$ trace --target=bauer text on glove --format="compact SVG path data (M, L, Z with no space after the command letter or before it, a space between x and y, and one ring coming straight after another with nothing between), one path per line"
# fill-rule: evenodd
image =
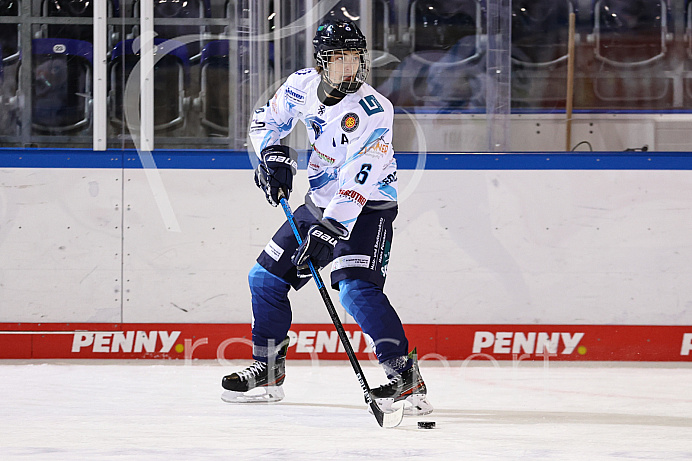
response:
M262 159L255 172L255 182L258 187L264 191L268 202L273 206L277 206L280 200L279 191L283 191L283 196L288 200L292 187L293 177L296 173L297 169L297 153L288 146L274 145L263 149L261 153Z
M344 238L348 235L348 231L343 225L336 221L325 217L324 220L310 227L304 240L292 257L293 264L297 266L302 266L306 264L309 258L318 267L324 267L333 260L333 252L340 238Z

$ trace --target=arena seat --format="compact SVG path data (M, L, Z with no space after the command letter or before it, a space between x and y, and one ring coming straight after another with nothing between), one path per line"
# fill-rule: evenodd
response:
M627 68L637 66L648 65L665 57L668 51L668 43L672 41L672 35L669 30L672 25L669 6L665 0L594 0L593 7L593 14L594 26L592 40L596 59L613 66Z
M526 67L546 67L566 61L568 52L569 14L576 11L572 0L512 0L512 60L515 64Z
M393 10L390 3L395 0L373 0L371 13L372 33L368 34L368 49L375 50L388 51L388 37L393 17ZM355 21L362 28L362 23L360 20L361 12L362 0L341 0L325 15L335 19Z
M0 58L0 133L5 133L7 130L7 125L10 119L15 115L14 113L17 108L17 102L16 87L6 88L5 75L5 69L6 65L4 61ZM2 55L3 49L0 45L0 56Z
M154 0L154 18L159 19L190 19L211 18L211 5L210 0L189 0L181 1L159 0ZM202 36L207 30L206 26L197 24L185 25L178 25L156 24L156 20L153 27L159 39L171 39L176 40L180 37L186 35L199 35L199 40L186 44L188 57L189 61L197 61L203 44L203 40ZM139 0L134 0L132 12L135 17L139 17L140 11Z
M686 63L686 69L692 67L692 0L687 0L685 7L685 33ZM684 94L686 101L685 105L689 107L690 101L692 101L692 73L688 72L685 72L685 77L683 78Z
M41 7L41 16L46 17L77 18L93 18L93 0L42 0ZM93 42L93 26L89 24L70 24L67 22L63 24L50 24L42 25L43 33L40 35L44 38L65 38L85 41L89 42ZM108 0L108 11L109 17L118 17L120 9L119 0Z
M393 22L393 10L388 0L375 0L373 3L373 35L370 39L370 48L374 50L381 50L387 52L389 51L389 45L391 29L390 29Z
M225 40L216 40L208 43L202 50L200 64L200 91L199 100L201 115L201 123L210 135L218 135L227 136L229 132L229 95L230 79L229 42Z
M246 2L237 2L227 0L224 5L224 12L227 25L224 30L224 35L233 36L232 40L216 40L206 43L202 51L200 61L200 90L199 97L195 99L195 107L199 108L201 124L208 136L228 136L244 144L247 133L246 125L256 102L251 96L260 86L262 92L267 88L259 84L253 76L258 75L270 82L274 81L274 43L270 41L252 41L253 30L271 31L278 21L273 15L255 14L246 8ZM234 105L233 110L229 109L230 95L233 95ZM283 56L284 61L291 58Z
M692 0L687 0L685 6L685 36L686 52L688 57L692 60Z
M450 1L414 0L409 5L409 23L410 53L378 88L387 97L396 105L405 106L445 108L466 108L479 104L479 76L485 73L483 59L483 32L484 8L481 0L458 0Z
M6 64L19 58L20 43L19 28L19 24L3 24L0 28L0 48L2 51L0 58ZM19 16L19 3L15 0L0 0L0 16L6 17L9 16Z
M15 132L18 126L17 115L18 102L17 93L17 71L20 54L20 37L18 24L6 23L0 25L0 134L9 134ZM0 17L14 17L19 19L19 2L15 0L0 0Z
M32 69L32 126L36 131L52 133L66 133L82 129L89 126L91 118L92 82L92 45L88 42L72 39L45 38L32 40L33 64Z
M4 100L5 102L6 97L4 89L4 82L5 84L4 76L5 78L4 71L5 65L2 59L0 59L0 107L1 109L4 104ZM0 57L2 54L2 46L0 46ZM2 117L0 114L0 118Z
M670 8L665 0L593 0L593 33L587 38L593 47L594 58L599 67L592 69L594 95L601 105L609 107L647 108L669 107L672 97L672 80L665 75L667 58L671 55L668 45L673 39L670 17Z
M569 23L569 14L576 11L572 0L513 0L512 5L512 100L515 106L521 106L533 108L541 108L563 106L566 98L566 65L568 57Z
M182 127L185 123L188 103L186 96L186 87L189 82L189 62L186 47L180 42L155 38L156 53L166 54L154 66L154 129L158 131L167 131ZM139 99L135 101L124 101L125 86L134 67L139 60L139 53L132 50L134 40L129 39L116 44L111 54L111 61L109 73L110 86L109 93L109 117L112 124L121 128L125 127L123 104L139 104ZM139 85L139 80L133 83Z
M483 25L483 6L480 0L452 0L448 1L430 0L413 0L409 6L409 29L411 40L411 52L416 53L436 50L447 51L465 37L474 37L475 49L479 51ZM464 59L473 59L473 55Z

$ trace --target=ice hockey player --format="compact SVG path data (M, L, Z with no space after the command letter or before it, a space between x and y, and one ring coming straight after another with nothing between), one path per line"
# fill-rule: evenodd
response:
M279 143L300 119L306 127L312 148L308 163L309 190L304 203L294 213L304 243L299 246L287 221L283 224L267 245L249 274L253 317L252 337L254 363L247 368L222 378L223 400L230 402L277 401L284 398L285 360L292 315L288 295L290 288L299 289L309 281L308 258L319 268L332 262L331 285L339 291L340 302L374 344L374 351L391 382L373 390L373 397L384 411L390 411L393 402L404 400L405 414L426 415L433 410L426 397L427 390L419 371L415 352L408 353L409 346L401 321L383 291L392 240L392 224L398 212L396 163L392 146L393 106L389 101L365 82L370 69L365 37L354 22L328 19L319 25L313 40L316 67L300 70L290 75L266 106L256 110L251 123L250 136L260 161L255 173L255 182L264 192L269 203L276 207L282 195L288 199L297 168L296 151Z

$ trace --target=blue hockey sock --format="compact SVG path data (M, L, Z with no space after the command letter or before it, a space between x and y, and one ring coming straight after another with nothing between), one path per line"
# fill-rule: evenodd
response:
M404 358L402 364L402 357L406 357L408 353L408 342L401 322L396 312L383 292L381 287L371 282L355 279L347 279L339 282L340 301L346 310L356 321L364 333L371 337L375 344L375 352L380 363L384 365L388 375L391 375L390 370L399 373L412 365ZM387 367L388 362L393 366Z
M250 271L248 278L252 299L253 325L252 331L253 351L253 359L267 362L269 357L274 357L279 351L290 327L292 319L292 314L288 294L290 286L287 282L269 272L259 264L255 264Z

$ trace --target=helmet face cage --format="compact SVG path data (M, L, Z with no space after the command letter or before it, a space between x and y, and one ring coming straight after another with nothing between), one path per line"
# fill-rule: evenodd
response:
M344 48L342 49L332 49L319 51L316 55L317 65L322 68L322 75L324 80L331 86L343 93L349 94L354 93L364 84L369 74L370 66L369 54L365 48ZM359 59L356 72L352 71L348 73L344 72L345 63L345 59L337 59L345 56L343 52L356 52Z

